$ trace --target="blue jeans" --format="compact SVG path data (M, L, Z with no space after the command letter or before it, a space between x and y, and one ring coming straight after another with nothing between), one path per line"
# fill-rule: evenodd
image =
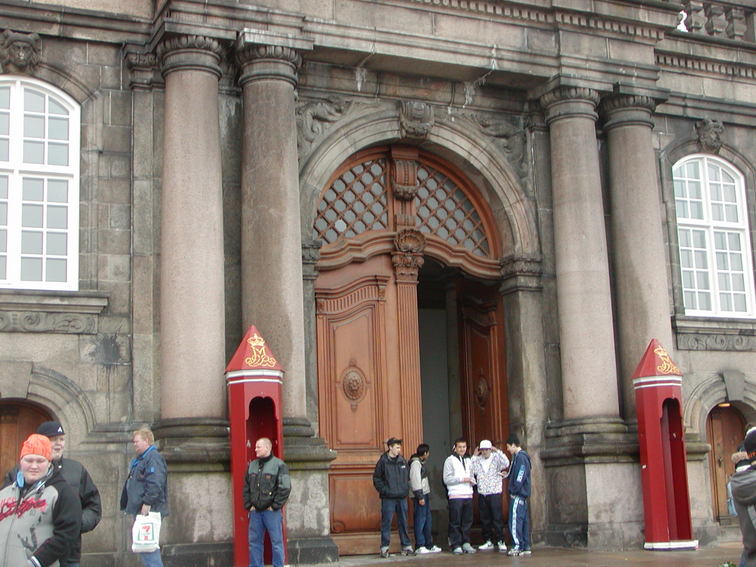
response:
M394 513L397 515L397 524L402 548L411 547L411 543L409 537L407 527L407 515L408 507L406 498L400 498L396 499L390 498L381 499L381 547L388 547L390 542L391 526Z
M416 547L424 547L429 548L433 546L432 535L431 509L430 504L430 494L424 494L424 500L425 504L421 506L417 498L413 498L414 522L414 530L416 542Z
M528 505L527 499L518 496L510 495L509 512L509 525L513 546L523 550L528 550L531 548L529 532Z
M160 551L159 549L152 552L146 553L140 553L138 554L142 562L145 567L163 567Z
M248 534L249 544L250 567L263 567L264 547L264 534L267 530L272 546L272 561L273 567L284 567L284 552L282 526L282 510L271 510L257 511L253 508L249 513L249 530Z

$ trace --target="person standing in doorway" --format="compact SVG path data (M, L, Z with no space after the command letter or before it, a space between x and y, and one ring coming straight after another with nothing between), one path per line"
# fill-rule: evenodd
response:
M381 498L381 531L380 554L382 558L390 557L389 549L390 543L391 526L394 514L397 518L397 523L403 555L414 555L407 528L407 498L409 490L409 471L406 460L401 454L402 448L402 440L391 436L386 443L387 451L383 453L375 466L373 477L373 483Z
M455 440L452 454L445 461L443 469L443 481L447 488L448 500L449 522L448 532L451 551L455 554L470 553L476 553L470 542L470 531L473 520L473 487L475 483L472 472L471 460L467 453L467 441L463 437Z
M413 494L414 530L416 542L415 552L419 554L436 553L442 550L433 544L430 497L431 490L425 465L430 453L429 445L424 443L417 446L416 452L410 459L410 488Z
M165 460L154 444L154 434L148 429L144 428L132 432L132 443L136 456L130 463L128 476L121 495L121 508L125 513L133 516L142 515L147 515L151 512L157 512L161 514L161 519L169 514L167 478L167 468ZM152 552L138 554L144 567L163 567L160 548Z
M502 498L503 474L509 467L510 462L506 455L492 444L490 440L482 440L472 458L472 470L478 490L478 505L482 529L483 544L478 547L479 550L491 550L496 548L501 552L507 552L503 531Z
M285 462L272 454L272 441L264 437L257 440L255 444L256 459L250 462L248 466L243 493L245 509L249 510L249 552L250 558L249 567L263 567L264 545L264 537L266 530L271 541L273 567L284 567L283 514L283 507L288 500L291 490L291 482L288 468Z
M512 433L506 442L507 451L512 455L512 462L509 477L509 493L510 497L509 514L509 527L512 538L513 546L508 552L509 556L531 555L528 510L528 499L531 493L531 464L529 455L521 448L519 438Z

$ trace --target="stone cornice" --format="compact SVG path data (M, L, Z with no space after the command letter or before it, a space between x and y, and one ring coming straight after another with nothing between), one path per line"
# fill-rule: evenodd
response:
M749 64L742 64L730 61L725 61L717 59L709 59L698 56L691 56L683 54L665 51L657 51L655 55L656 63L659 67L683 73L687 72L696 73L702 72L719 75L731 78L752 80L756 79L756 66Z
M16 290L12 292L0 292L0 332L25 332L75 334L96 334L98 329L98 316L108 305L107 295L91 292L29 292Z

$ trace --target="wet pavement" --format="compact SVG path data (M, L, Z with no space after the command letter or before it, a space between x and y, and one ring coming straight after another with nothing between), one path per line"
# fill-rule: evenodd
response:
M381 559L378 555L341 557L337 565L345 567L370 565L399 567L450 567L454 566L487 567L604 567L631 566L646 567L656 566L671 567L719 567L728 561L737 566L742 547L740 541L726 541L700 548L694 551L646 551L641 549L628 551L608 552L534 546L532 556L510 557L495 551L479 552L473 555L453 555L447 552L411 557L404 557L394 554L388 559Z

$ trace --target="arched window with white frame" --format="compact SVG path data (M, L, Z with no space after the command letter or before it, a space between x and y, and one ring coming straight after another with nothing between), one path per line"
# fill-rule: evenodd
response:
M79 172L80 150L80 107L73 99L61 91L41 81L15 76L0 76L0 289L77 290L79 265Z
M682 159L673 166L673 175L684 308L686 315L721 317L754 317L755 313L751 245L744 176L727 161L711 155L695 154Z

